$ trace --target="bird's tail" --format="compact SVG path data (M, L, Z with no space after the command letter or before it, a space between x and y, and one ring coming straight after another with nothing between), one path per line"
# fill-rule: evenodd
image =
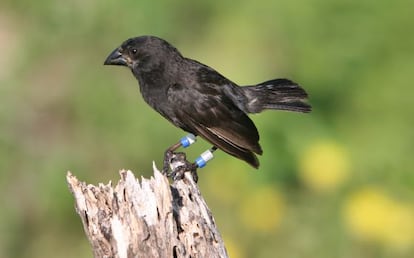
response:
M301 112L311 112L311 106L304 101L308 98L308 94L296 83L286 79L277 79L264 82L254 86L247 86L242 88L247 99L246 108L249 113L258 113L266 109L274 109Z

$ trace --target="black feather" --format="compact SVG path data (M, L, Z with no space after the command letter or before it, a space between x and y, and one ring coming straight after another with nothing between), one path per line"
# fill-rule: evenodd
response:
M276 79L261 83L257 85L244 87L242 88L247 98L246 106L249 113L258 113L266 109L275 109L302 112L311 112L311 106L305 102L308 96L306 92L297 84L287 79Z
M277 109L304 112L309 112L312 108L303 101L307 98L306 92L298 85L290 80L282 79L271 80L254 86L240 87L213 69L194 60L183 57L176 48L160 38L149 36L143 36L127 40L107 57L104 64L109 65L121 65L128 66L139 82L140 90L145 101L158 112L176 126L201 137L208 141L218 148L235 157L245 161L257 169L259 162L255 154L263 154L259 142L259 134L255 126L246 113L258 113L265 109Z

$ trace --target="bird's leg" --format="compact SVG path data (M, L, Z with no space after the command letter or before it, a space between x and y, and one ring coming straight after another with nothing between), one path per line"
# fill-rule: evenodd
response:
M169 168L170 163L174 155L174 151L178 149L181 145L181 142L177 142L177 143L171 146L165 151L164 155L163 166L162 173L166 175L167 175Z
M173 180L178 180L183 178L185 172L190 171L192 175L194 181L196 182L198 181L197 168L201 168L205 166L207 162L213 158L213 152L218 149L214 145L213 147L204 152L196 159L194 163L191 163L187 161L184 153L184 158L179 160L182 165L175 167L171 173L171 178L172 176ZM177 156L181 153L176 153Z
M195 167L201 168L205 166L209 160L211 160L214 156L213 157L213 152L217 150L217 148L218 147L214 146L204 152L197 158L193 164L197 166Z
M175 153L174 151L178 149L178 148L182 146L185 148L189 146L195 142L197 137L192 134L188 134L188 135L180 139L180 141L171 146L165 151L164 155L163 168L162 173L168 176L168 172L171 164L175 163L175 161L180 161L180 163L187 160L186 159L185 153ZM173 166L172 170L173 170L178 166Z

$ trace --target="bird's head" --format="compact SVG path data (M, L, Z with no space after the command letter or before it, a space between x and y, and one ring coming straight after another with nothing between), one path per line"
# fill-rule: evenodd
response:
M103 65L116 65L127 66L134 72L137 70L149 70L154 67L158 66L162 62L164 62L170 59L174 56L181 56L177 50L166 41L157 37L151 36L141 36L139 37L131 38L123 42L121 46L112 51L105 61Z

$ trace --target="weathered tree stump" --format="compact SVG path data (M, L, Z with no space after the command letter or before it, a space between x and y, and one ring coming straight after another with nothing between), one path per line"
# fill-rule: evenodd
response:
M149 179L141 178L141 182L135 178L131 171L120 171L121 179L114 188L111 184L87 185L68 172L67 179L69 187L75 198L76 211L81 218L85 232L92 246L95 257L117 257L121 258L138 257L228 257L223 241L216 227L214 219L190 173L185 173L183 180L178 180L170 184L167 178L158 171L154 164L154 176Z

